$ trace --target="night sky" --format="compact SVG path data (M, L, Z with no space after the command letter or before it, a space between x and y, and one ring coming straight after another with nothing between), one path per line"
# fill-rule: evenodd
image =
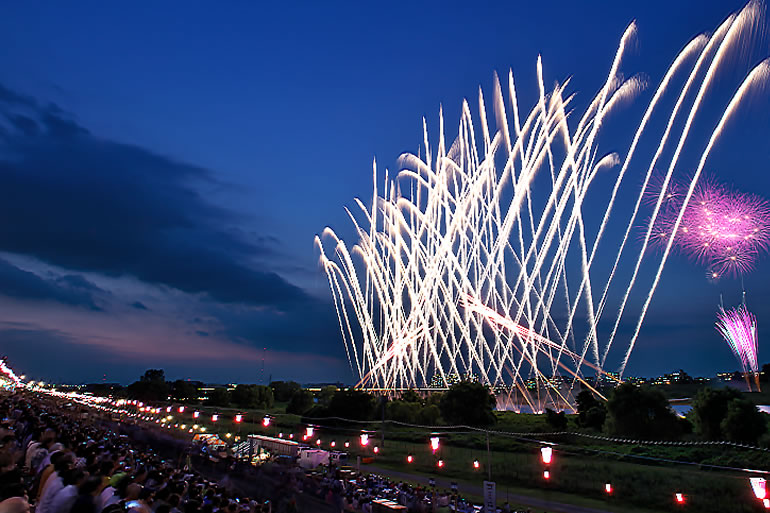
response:
M479 85L491 94L493 73L514 69L520 98L528 110L537 100L535 61L542 54L547 85L570 77L579 111L603 82L624 29L634 19L640 29L623 72L645 74L655 86L677 53L696 34L715 29L742 1L656 1L644 2L480 2L305 4L142 2L120 5L109 2L13 3L0 18L0 151L0 348L17 370L37 379L77 382L101 380L131 382L149 367L165 368L168 376L222 382L265 382L269 379L352 382L327 285L312 241L327 225L352 238L343 207L371 195L371 161L392 169L402 151L416 151L422 140L422 116L434 127L441 104L449 127L456 127L463 97L474 103ZM679 369L703 376L737 367L712 325L721 293L728 304L740 302L741 279L707 282L704 268L677 255L671 258L626 373L652 375ZM770 197L770 89L750 96L714 150L706 172L737 188ZM703 110L708 126L749 68L770 54L765 20L751 41L744 42L714 86L713 106ZM744 280L750 306L760 321L760 361L770 361L770 259L764 257ZM627 111L631 131L652 92L648 88ZM625 152L626 140L608 137L602 149Z

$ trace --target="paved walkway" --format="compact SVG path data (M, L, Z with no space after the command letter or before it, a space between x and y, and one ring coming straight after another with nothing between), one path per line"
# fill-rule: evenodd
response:
M550 513L612 513L607 510L602 510L563 503L531 496L511 493L504 494L503 489L497 489L498 501L506 497L508 501L534 508L541 509ZM361 465L361 470L367 472L383 475L400 480L406 480L416 482L427 486L429 477L424 475L392 470L371 465ZM460 493L483 497L482 486L461 482L457 482ZM438 488L450 489L452 479L430 476L435 479Z

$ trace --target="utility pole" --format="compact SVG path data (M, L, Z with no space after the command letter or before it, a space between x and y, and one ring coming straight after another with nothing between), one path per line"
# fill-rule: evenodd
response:
M490 446L489 437L489 433L490 432L486 431L486 436L487 454L488 458L487 462L488 476L488 481L492 481L492 476L491 457Z

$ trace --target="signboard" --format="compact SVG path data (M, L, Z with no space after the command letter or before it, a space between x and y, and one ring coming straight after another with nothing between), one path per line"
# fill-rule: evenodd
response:
M496 487L495 482L489 481L484 481L483 484L484 512L487 513L496 513Z

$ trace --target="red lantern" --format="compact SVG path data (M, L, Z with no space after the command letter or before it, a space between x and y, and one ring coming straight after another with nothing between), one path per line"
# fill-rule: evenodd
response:
M410 463L410 465L413 461L413 456L412 454L408 454L406 459L407 463Z
M540 452L541 450L541 458L543 463L547 465L551 463L552 462L553 450L551 447L541 447Z
M684 504L686 500L684 494L677 492L675 495L675 500L677 504Z

